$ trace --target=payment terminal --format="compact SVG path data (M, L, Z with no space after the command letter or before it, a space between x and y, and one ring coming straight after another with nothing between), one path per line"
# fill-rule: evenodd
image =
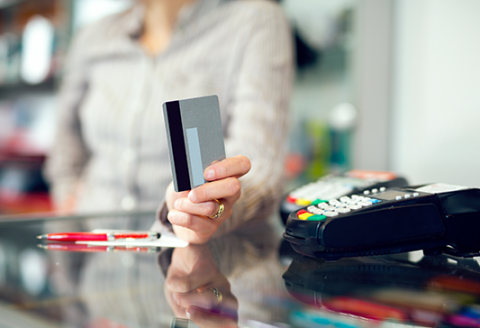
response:
M439 183L425 185L380 189L366 189L362 193L330 199L317 199L307 206L290 214L286 223L284 237L296 252L312 257L319 257L328 260L334 260L344 257L367 256L399 253L422 249L427 254L437 254L444 253L456 256L468 257L478 255L480 251L480 189Z

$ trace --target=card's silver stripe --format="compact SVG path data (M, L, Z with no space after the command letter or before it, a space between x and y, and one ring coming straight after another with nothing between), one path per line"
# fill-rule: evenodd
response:
M193 182L193 187L199 186L205 182L203 175L203 170L201 154L198 132L197 128L190 128L186 129L187 141L188 145L188 149L190 160L191 171Z

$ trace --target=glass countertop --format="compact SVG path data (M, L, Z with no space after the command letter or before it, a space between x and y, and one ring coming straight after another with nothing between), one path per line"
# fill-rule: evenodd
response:
M480 327L480 267L476 259L461 259L442 256L424 256L420 251L389 256L350 258L327 262L296 254L283 239L281 221L253 222L235 232L213 239L208 244L174 248L116 248L80 247L72 250L54 250L45 248L47 243L36 238L39 234L62 231L87 231L85 223L107 227L127 218L141 226L147 226L155 218L154 212L95 214L61 217L50 216L0 219L0 327L118 327L247 327L251 328L326 327L348 328L379 327Z

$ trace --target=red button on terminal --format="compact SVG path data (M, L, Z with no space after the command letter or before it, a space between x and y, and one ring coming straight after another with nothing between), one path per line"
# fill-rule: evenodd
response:
M286 200L291 203L295 203L297 200L297 199L289 195L290 196L287 196Z
M299 210L297 213L297 216L299 219L300 215L301 215L309 212L307 212L307 211L302 209L303 210Z

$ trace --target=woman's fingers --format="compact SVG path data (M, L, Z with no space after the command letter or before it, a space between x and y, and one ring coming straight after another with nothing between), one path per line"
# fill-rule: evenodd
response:
M191 202L189 198L185 197L176 200L174 204L174 208L179 211L199 216L203 216L210 217L214 215L218 212L220 205L217 201L207 201L200 203L195 203ZM224 207L226 202L224 201Z
M191 243L201 244L207 241L215 232L220 224L231 216L234 203L240 198L242 186L238 178L244 175L250 170L251 166L249 159L244 156L240 155L214 163L207 168L204 173L205 178L211 183L206 183L190 191L181 193L174 193L172 183L167 189L166 203L169 210L168 219L173 226L174 232L181 238Z
M176 200L172 209L168 212L167 217L169 221L173 226L174 232L182 239L190 243L197 244L202 244L208 241L210 237L214 234L220 224L231 216L233 205L240 196L240 188L232 191L233 197L222 198L226 187L211 186L206 193L200 193L201 197L205 197L209 200L198 203L191 202L190 197L184 197ZM227 182L224 180L213 182L208 184L219 184L223 185ZM223 205L223 211L218 217L214 217L220 209ZM210 196L219 201L211 200ZM235 177L230 179L238 180Z
M186 312L187 316L191 320L197 325L202 328L238 328L237 322L238 320L238 313L215 313L208 310L203 309L196 307L189 307Z
M217 299L213 293L208 290L201 293L196 291L188 293L182 293L174 292L173 297L179 306L186 308L193 306L199 307L203 309L210 309L218 305Z
M241 189L241 183L237 178L231 177L227 178L202 185L192 190L188 193L188 197L191 202L195 203L199 203L215 199L226 198L232 197L236 201L240 195Z
M211 273L211 267L206 267L199 271L195 270L185 275L183 272L169 276L166 282L166 285L169 290L175 293L182 295L194 291L201 286L205 286L213 279L212 276L217 272Z
M227 309L231 311L236 311L238 308L238 302L234 295L230 291L226 291L221 288L215 288L216 293L213 292L213 288L205 288L201 291L198 290L186 293L173 292L173 297L179 306L186 308L192 307L193 306L208 310L214 308L218 308ZM218 298L217 295L221 295L221 299Z
M175 192L174 189L173 182L171 182L167 188L166 192L166 196L165 196L167 207L169 210L174 208L174 204L177 199L188 196L189 191Z
M222 179L229 177L239 177L245 175L250 170L251 166L250 160L246 157L242 155L238 155L233 157L227 158L221 161L214 163L207 168L204 173L205 180L212 181Z
M212 230L215 231L217 227L218 223L214 220L202 217L181 211L175 209L168 212L168 220L174 225L189 229L194 231L201 235L204 232L208 232Z

